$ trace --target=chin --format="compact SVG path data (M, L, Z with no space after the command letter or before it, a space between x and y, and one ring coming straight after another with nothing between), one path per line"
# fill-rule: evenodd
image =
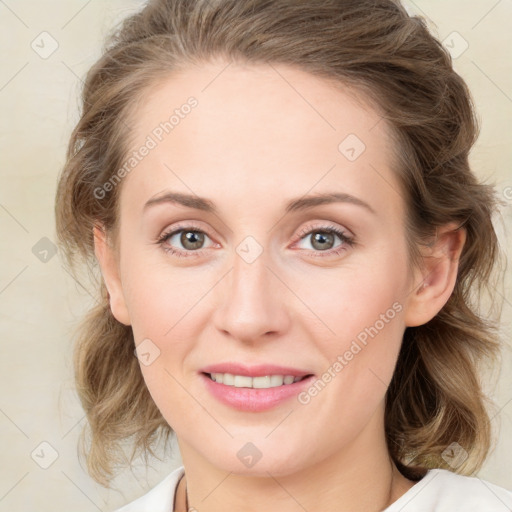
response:
M297 453L304 455L303 446L297 446L293 449L277 451L278 446L275 446L267 441L266 446L264 440L260 443L256 442L246 441L242 442L238 441L234 442L235 447L225 447L221 454L210 453L208 457L210 463L227 472L242 476L259 476L268 478L269 474L273 476L286 476L294 473L300 470L300 462L306 462L297 460ZM232 457L226 457L228 451L235 455Z

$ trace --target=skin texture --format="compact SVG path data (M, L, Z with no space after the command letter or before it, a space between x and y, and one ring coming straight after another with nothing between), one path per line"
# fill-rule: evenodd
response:
M404 222L405 205L392 165L392 148L387 125L376 112L348 93L302 71L282 65L247 66L219 61L192 67L150 88L131 119L134 151L170 113L193 95L199 103L122 181L118 245L113 245L100 229L94 229L96 254L109 292L113 315L133 329L136 345L149 338L161 353L149 366L141 364L142 375L155 402L176 433L186 473L189 506L202 512L323 510L328 511L381 511L414 484L398 472L389 459L384 433L384 397L394 369L405 327L424 324L436 315L451 295L465 235L449 225L438 231L438 240L426 254L423 268L409 268ZM293 398L266 412L242 412L218 402L204 387L198 372L206 365L227 361L280 364L303 369L320 377L367 327L372 326L395 304L400 310L307 405ZM348 193L368 203L375 213L352 203L335 203L284 214L288 200L324 192ZM169 190L207 197L219 210L214 214L167 202L142 210L147 200ZM176 226L207 233L198 255L176 234L161 245L154 241ZM346 245L335 235L322 246L315 244L311 231L324 231L335 226L354 239L354 246ZM350 134L356 134L367 148L352 162L337 147ZM263 457L248 469L236 455L247 442L254 443ZM236 250L250 236L264 251L250 264ZM177 510L185 510L184 479L176 497ZM162 250L171 244L185 257L177 257Z

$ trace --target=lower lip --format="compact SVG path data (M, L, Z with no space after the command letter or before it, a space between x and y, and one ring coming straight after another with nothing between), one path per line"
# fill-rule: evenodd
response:
M300 381L276 387L261 389L238 387L225 385L214 381L207 375L201 373L201 377L211 394L223 403L242 411L257 412L268 410L280 404L301 392L305 388L309 386L314 376L312 375Z

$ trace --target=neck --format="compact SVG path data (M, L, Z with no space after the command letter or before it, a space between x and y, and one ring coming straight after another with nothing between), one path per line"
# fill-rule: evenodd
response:
M289 470L277 469L271 464L257 476L237 473L229 468L223 469L213 465L184 440L177 438L186 474L177 486L175 512L187 512L194 509L203 512L233 512L241 510L252 512L263 510L270 512L295 512L299 510L322 510L326 512L379 512L386 508L416 483L402 476L390 459L383 431L382 418L373 419L373 425L368 425L351 444L331 454L326 458L305 467L295 467L289 463ZM376 436L376 432L382 432L382 437ZM186 501L188 494L188 508Z

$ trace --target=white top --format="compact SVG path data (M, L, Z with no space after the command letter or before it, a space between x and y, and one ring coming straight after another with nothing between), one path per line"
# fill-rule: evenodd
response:
M473 512L512 512L512 492L503 488L476 477L463 476L444 469L430 469L426 475L397 500L382 512L452 512L456 511ZM174 512L173 504L177 485L184 473L184 466L180 466L147 493L114 512Z

